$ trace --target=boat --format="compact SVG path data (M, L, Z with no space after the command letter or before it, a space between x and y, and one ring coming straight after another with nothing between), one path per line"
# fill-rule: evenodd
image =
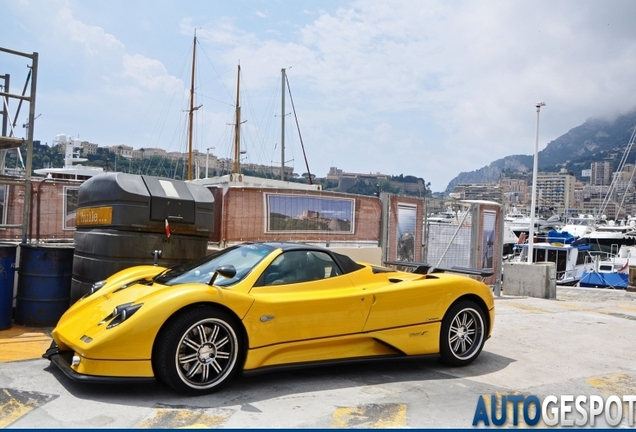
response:
M571 234L576 238L581 238L587 236L596 230L597 226L597 219L591 215L579 214L579 215L568 217L565 224L560 230Z
M528 216L518 211L516 207L513 207L513 208L510 212L506 214L504 218L504 222L516 222L525 218L528 218Z
M426 218L426 222L430 223L443 224L453 224L457 225L459 223L459 219L457 213L450 208L449 207L446 211L442 211L434 213L430 213Z
M76 151L77 148L81 148L81 141L78 139L72 139L64 134L57 134L53 142L54 145L62 145L65 149L64 167L60 168L45 168L33 170L35 174L42 175L48 178L78 180L84 181L96 175L102 174L105 172L102 167L85 166L78 163L88 161L88 159L80 157L79 152Z
M586 241L576 239L570 234L560 232L552 230L547 233L547 236L537 237L537 241L533 243L533 263L554 262L556 267L556 283L559 285L565 285L574 286L579 282L584 272L591 261L589 252L590 248ZM519 243L514 246L515 256L508 261L512 262L528 262L528 243Z
M548 219L535 218L534 223L534 234L539 237L547 235L548 232L553 230L560 229L563 225L557 216L553 216ZM527 216L519 217L512 221L505 221L504 224L508 226L514 233L517 237L521 237L522 234L527 237L529 235L531 218Z
M632 225L609 225L605 226L597 226L595 230L585 236L589 239L589 243L593 249L606 252L612 252L612 248L618 249L624 246L632 246L636 245L636 226Z
M603 253L594 255L591 263L584 271L579 282L579 287L592 288L626 289L629 284L629 261L636 262L636 248L631 246L621 246L618 253L614 254L610 253Z

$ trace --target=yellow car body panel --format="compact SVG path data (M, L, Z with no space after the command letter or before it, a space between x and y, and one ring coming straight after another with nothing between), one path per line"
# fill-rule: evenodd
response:
M156 337L163 324L178 311L193 304L222 304L231 310L239 317L244 316L253 302L253 298L241 293L201 284L194 284L175 286L164 286L135 284L119 291L102 293L98 292L89 298L79 302L66 312L52 332L53 337L59 347L70 347L82 356L90 359L149 360L152 354L152 348ZM99 324L112 313L115 307L129 302L142 303L141 308L122 325L108 330L107 323ZM90 342L86 342L86 337L90 338Z
M85 375L94 376L119 377L142 377L153 378L154 374L151 360L106 360L102 359L96 360L82 357L80 363L73 369L78 373Z
M372 305L369 317L364 328L364 332L411 325L418 323L427 323L441 321L449 307L461 297L473 294L484 301L484 305L488 311L494 307L494 301L488 287L478 282L463 276L448 274L420 275L414 279L412 273L392 274L391 280L404 279L398 283L386 284L367 290L372 296Z
M359 287L353 285L347 275L340 275L329 279L328 285L324 280L313 281L296 284L253 287L249 294L256 300L243 321L249 335L250 349L277 343L282 343L350 334L361 332L367 319L371 304L371 296Z

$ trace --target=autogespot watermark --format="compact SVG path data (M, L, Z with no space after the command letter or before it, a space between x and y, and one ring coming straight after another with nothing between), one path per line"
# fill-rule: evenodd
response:
M604 398L598 395L559 395L548 395L541 400L537 395L524 396L519 394L501 395L479 396L472 424L474 426L501 426L506 425L521 426L535 426L542 422L541 426L555 426L559 427L576 426L619 426L624 419L629 427L634 426L636 395L610 396Z

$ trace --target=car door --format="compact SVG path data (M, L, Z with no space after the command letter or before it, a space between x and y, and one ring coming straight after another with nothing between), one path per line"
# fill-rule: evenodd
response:
M277 343L312 339L357 333L361 331L368 316L371 305L371 298L367 292L355 286L328 253L314 250L295 250L284 252L273 261L250 292L255 301L244 321L250 337L250 349Z

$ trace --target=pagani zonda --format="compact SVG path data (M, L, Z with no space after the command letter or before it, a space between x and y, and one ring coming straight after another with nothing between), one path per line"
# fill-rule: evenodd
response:
M148 265L129 268L95 284L90 292L69 308L52 331L53 345L44 355L75 380L91 382L128 382L159 379L180 392L197 394L211 392L225 384L239 371L252 371L273 367L305 365L334 361L388 357L439 354L444 362L456 366L468 365L478 356L492 331L494 319L494 302L490 287L478 281L457 274L397 271L390 268L354 262L348 257L323 248L293 243L246 243L216 252L196 262L166 268Z

